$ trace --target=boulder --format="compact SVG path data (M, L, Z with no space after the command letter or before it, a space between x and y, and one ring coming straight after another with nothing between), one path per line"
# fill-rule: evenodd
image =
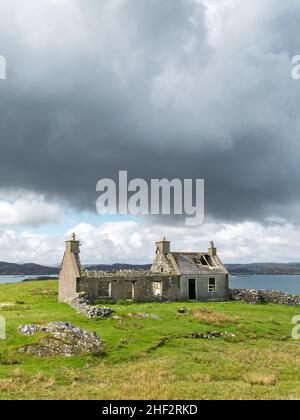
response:
M58 322L45 325L21 325L18 330L21 335L33 335L37 333L41 335L39 342L21 347L18 351L21 353L27 354L38 357L51 357L55 356L70 357L85 353L100 354L103 352L102 344L96 333L76 328L73 324L66 322Z

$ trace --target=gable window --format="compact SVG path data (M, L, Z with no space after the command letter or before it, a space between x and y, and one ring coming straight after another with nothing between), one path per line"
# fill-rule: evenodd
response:
M216 291L216 279L214 278L209 278L209 284L208 291L211 293L215 293Z

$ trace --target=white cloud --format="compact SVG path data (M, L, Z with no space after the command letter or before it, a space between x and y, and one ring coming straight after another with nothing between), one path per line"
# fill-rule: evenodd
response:
M86 262L111 263L118 262L144 263L152 261L154 254L156 241L165 235L172 243L172 250L199 251L207 249L210 241L214 240L224 261L229 262L287 262L300 261L300 226L296 227L287 223L274 222L264 225L253 222L246 222L234 224L207 223L199 228L194 229L156 225L152 226L144 226L134 222L109 222L100 227L84 224L79 225L73 228L82 243L82 259Z
M172 250L177 251L202 251L207 249L210 240L214 240L218 247L221 258L228 263L267 262L300 262L300 227L278 221L264 225L252 222L248 222L233 224L224 224L209 222L198 228L194 229L156 225L150 226L128 221L126 222L107 222L100 226L95 226L83 223L76 226L64 235L54 235L38 234L31 230L20 233L13 229L9 229L0 231L0 260L14 262L31 262L49 265L60 264L65 246L65 241L73 231L81 242L81 258L83 263L100 263L107 264L119 262L128 263L149 263L153 260L155 251L155 242L165 235L172 243Z
M206 7L206 24L208 31L208 39L212 46L216 46L222 38L222 33L227 21L238 5L236 0L198 0Z
M64 213L62 209L58 204L46 202L42 197L31 194L24 194L23 197L14 198L11 202L0 198L0 226L27 225L38 226L50 223L62 223Z
M61 261L64 250L64 238L60 236L36 234L32 231L27 231L20 233L15 230L9 229L11 230L4 230L0 232L0 260L3 261L18 263L34 263L46 265L55 265Z

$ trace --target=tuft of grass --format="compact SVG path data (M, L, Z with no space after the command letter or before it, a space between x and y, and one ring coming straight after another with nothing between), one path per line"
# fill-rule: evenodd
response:
M20 364L19 363L18 359L12 355L7 351L1 351L0 354L0 365L7 366L11 366Z
M14 311L12 312L21 311L29 311L31 309L30 306L22 304L12 304L12 305L3 307L2 306L1 311L6 312Z
M46 384L47 387L50 388L54 387L56 384L56 378L54 377L50 377L52 378L49 378Z
M198 308L192 311L192 313L195 318L201 322L217 326L221 326L232 323L236 322L236 319L234 319L223 313L218 312L210 310L207 308Z
M38 372L34 379L35 382L38 383L44 382L46 379L44 374L41 370L40 372Z
M254 373L246 374L244 378L246 382L247 383L251 385L256 385L271 386L275 386L277 383L277 377L274 375L266 375Z
M12 376L16 379L20 379L24 378L25 374L24 373L19 366L18 368L14 369L12 373Z

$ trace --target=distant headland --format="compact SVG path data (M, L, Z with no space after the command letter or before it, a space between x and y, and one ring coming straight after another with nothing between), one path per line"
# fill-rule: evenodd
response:
M300 263L253 263L249 264L225 264L228 270L231 275L300 275ZM42 279L51 275L59 274L59 266L45 266L32 263L26 264L20 264L4 262L0 262L0 275L17 275L31 276L29 275L40 276ZM118 263L120 264L91 264L83 265L84 268L88 268L90 270L112 272L122 270L143 270L147 271L151 268L151 264L143 264L145 265Z

